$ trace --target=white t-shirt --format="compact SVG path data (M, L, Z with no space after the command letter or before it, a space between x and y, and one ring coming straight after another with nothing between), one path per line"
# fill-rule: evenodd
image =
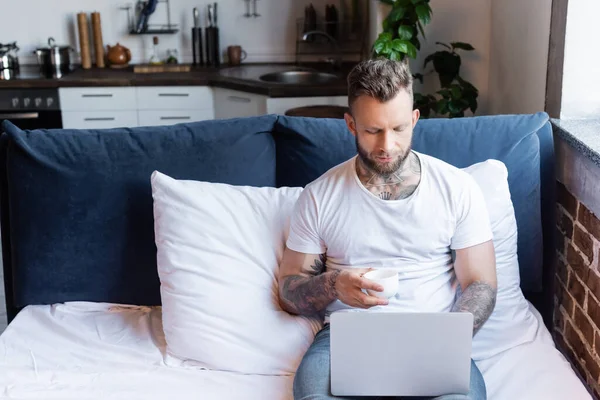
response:
M298 200L292 217L287 245L292 250L309 254L327 254L326 270L354 268L393 268L399 272L399 293L390 300L388 305L370 308L377 311L396 310L415 312L449 312L454 302L457 286L452 259L452 250L473 246L492 239L492 233L484 198L476 182L465 172L438 159L414 151L421 163L421 180L415 192L408 199L384 200L369 192L359 180L355 167L357 156L334 167L305 187ZM333 311L350 307L337 299L326 308L325 323Z

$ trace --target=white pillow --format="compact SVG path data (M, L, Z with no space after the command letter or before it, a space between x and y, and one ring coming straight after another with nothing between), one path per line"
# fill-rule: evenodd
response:
M538 321L530 310L528 303L524 297L520 287L519 266L517 252L517 226L512 202L508 184L508 172L506 166L498 160L488 160L462 169L472 176L481 189L486 202L493 233L493 239L496 255L496 260L498 283L498 289L496 306L490 317L474 337L472 345L472 358L478 360L487 358L518 345L531 341L535 338L538 327Z
M291 212L302 188L262 188L195 181L176 180L156 171L151 176L154 205L155 231L158 269L161 287L163 326L167 347L166 362L250 374L281 375L293 374L321 326L321 321L291 315L281 309L278 298L277 273L287 237Z

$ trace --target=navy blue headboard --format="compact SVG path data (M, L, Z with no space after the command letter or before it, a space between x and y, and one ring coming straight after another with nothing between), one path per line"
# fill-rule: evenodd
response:
M160 304L159 283L156 269L150 175L155 168L175 177L259 186L303 186L333 166L357 154L354 140L343 120L270 116L193 123L162 127L89 131L65 130L21 131L7 122L4 127L7 134L0 136L0 218L7 303L10 320L22 306L80 300L153 305ZM519 256L522 288L527 297L543 315L549 327L552 321L554 260L555 198L554 152L550 124L545 112L532 115L475 117L450 120L421 120L415 129L414 148L461 167L490 158L502 160L509 168L509 182L519 229Z

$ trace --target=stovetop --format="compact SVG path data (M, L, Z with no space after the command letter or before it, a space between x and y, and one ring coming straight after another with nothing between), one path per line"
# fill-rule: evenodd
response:
M36 65L22 65L17 73L11 70L4 70L0 71L0 80L28 80L35 79L52 80L56 78L49 77L43 74L40 68Z

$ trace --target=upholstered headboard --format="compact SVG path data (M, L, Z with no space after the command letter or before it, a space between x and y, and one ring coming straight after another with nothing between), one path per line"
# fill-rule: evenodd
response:
M21 308L30 304L46 304L79 300L153 305L160 304L159 282L156 269L150 174L155 168L173 177L258 186L303 186L333 166L357 154L354 140L343 120L270 116L199 122L163 127L106 130L102 131L56 130L22 131L8 122L4 126L5 133L0 138L0 215L6 294L9 319ZM423 120L415 128L414 148L461 167L490 158L502 160L509 170L509 183L519 230L519 255L522 289L550 325L553 304L555 189L553 141L547 114Z

